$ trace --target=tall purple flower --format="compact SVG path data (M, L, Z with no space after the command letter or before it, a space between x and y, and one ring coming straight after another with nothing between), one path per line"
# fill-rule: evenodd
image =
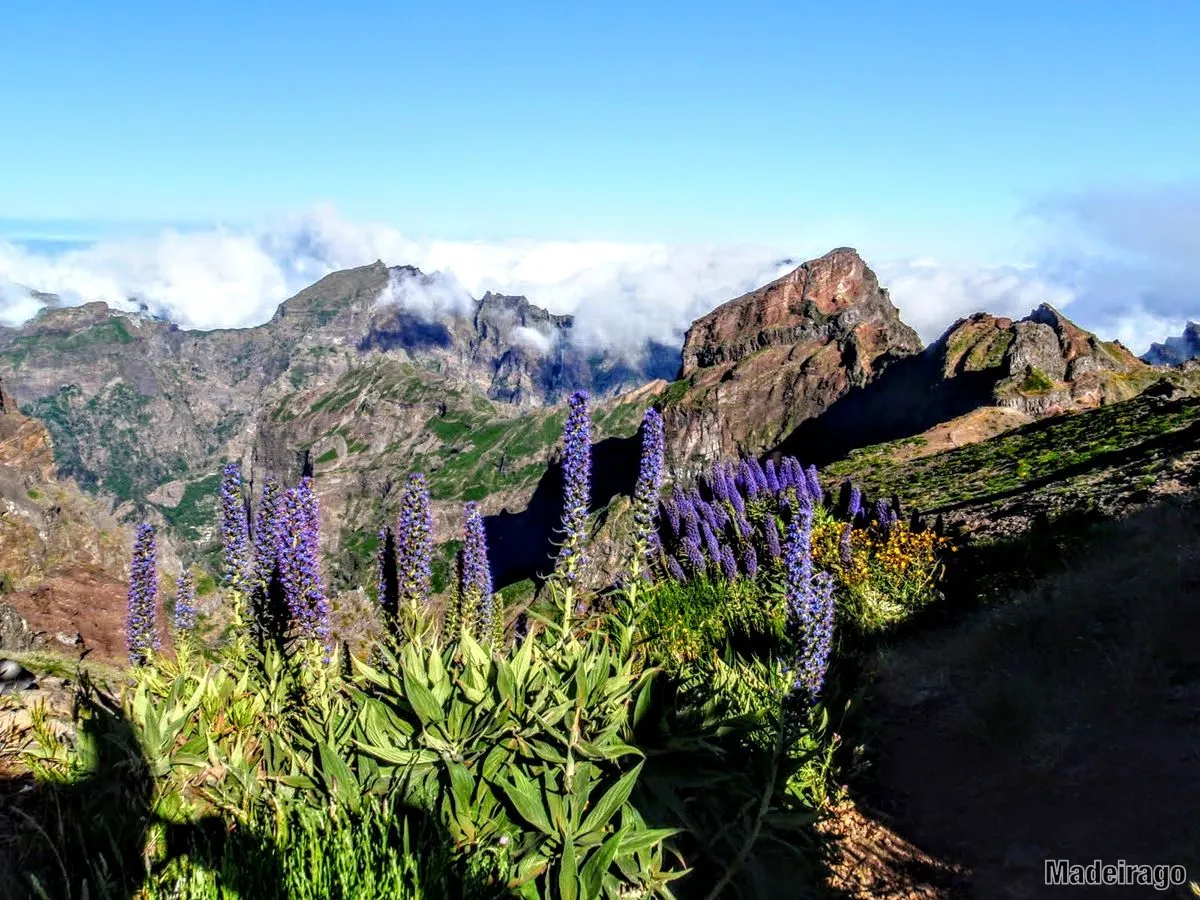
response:
M815 465L810 465L805 472L806 481L808 492L814 503L821 504L824 498L824 494L819 480L818 471Z
M481 634L487 634L492 626L493 604L493 584L488 559L488 553L483 516L477 503L471 500L465 506L464 541L462 571L462 582L460 594L464 620L474 616Z
M852 524L846 523L843 527L839 540L839 557L841 564L845 567L849 567L852 562Z
M221 531L223 558L223 576L225 585L235 590L246 591L250 586L252 576L250 570L251 562L249 542L247 505L244 497L240 465L234 461L224 466L220 493L221 505Z
M693 541L686 537L683 543L683 547L689 563L692 569L698 572L702 572L706 567L706 561L702 550L698 541Z
M850 488L847 513L849 519L852 523L862 511L863 503L863 499L861 489L856 485L852 484Z
M668 499L661 504L662 513L670 526L673 534L678 536L680 532L681 517L679 508L674 499Z
M747 545L743 550L741 562L742 568L747 577L753 580L756 576L758 571L758 560L756 551L752 545Z
M151 652L159 648L159 640L157 632L157 597L158 587L155 534L151 525L142 523L136 528L127 599L126 637L130 664L140 665L146 662Z
M760 486L756 477L752 470L750 461L743 459L739 467L739 479L744 486L748 497L752 500L758 496Z
M690 543L699 547L701 540L699 520L698 516L694 514L694 509L693 514L685 520L684 538L683 536L684 543Z
M765 528L765 538L768 552L772 560L778 559L782 554L780 536L776 519L773 515L769 515L766 521Z
M723 574L727 579L732 580L738 575L738 569L736 559L733 550L728 544L720 545L718 557Z
M832 641L833 613L833 580L827 573L814 574L811 555L812 515L809 509L788 523L785 553L786 596L789 628L797 647L797 657L793 665L794 685L805 697L810 704L816 702L822 689Z
M277 532L277 551L284 594L292 621L301 636L319 641L327 647L329 636L329 606L320 572L319 557L319 507L310 477L303 477L298 485L285 493L280 526Z
M633 502L634 512L635 544L646 545L654 526L654 519L664 479L665 441L663 420L659 411L652 408L645 412L643 423L642 451L638 478L635 486ZM676 527L678 522L676 513Z
M682 582L686 581L687 577L681 565L674 557L669 557L667 563L668 572L671 578L677 581Z
M569 398L569 411L564 430L563 474L564 478L564 507L562 517L564 536L556 567L568 585L574 585L586 561L587 528L590 497L591 460L589 398L587 392L577 391Z
M264 486L254 523L254 575L258 589L265 592L268 588L276 570L278 534L282 509L282 499L279 484L274 480L268 480Z
M708 522L702 522L701 531L709 558L714 564L719 563L720 559L721 550L719 541L714 530L709 526Z
M175 604L173 614L173 624L176 632L183 632L192 630L196 624L195 591L194 579L190 570L184 568L180 573L177 580Z
M739 522L744 519L746 514L745 503L740 492L735 488L729 495L730 503L734 511L734 521Z
M764 477L768 491L773 494L778 494L781 488L780 482L776 472L775 463L773 459L768 459L765 465Z
M889 530L892 524L892 513L889 505L885 499L881 498L876 501L875 508L875 516L881 529L885 531Z
M430 497L425 476L420 473L411 473L407 480L396 528L396 560L399 603L410 608L423 608L428 601L431 589L431 568L433 552L433 520Z

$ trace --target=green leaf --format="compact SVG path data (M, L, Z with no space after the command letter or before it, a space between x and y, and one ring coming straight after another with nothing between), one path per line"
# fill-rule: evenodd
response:
M579 880L573 841L567 840L564 844L559 873L559 896L564 900L578 900L579 894Z
M403 675L406 697L424 725L443 722L443 711L432 692L406 670Z
M518 772L513 772L513 782L501 782L499 786L521 816L545 834L552 835L556 833L551 825L546 811L541 801L540 792L534 783Z
M321 762L321 766L329 791L340 803L355 813L359 810L362 794L359 783L347 765L333 749L323 742L318 742L317 746Z
M653 847L680 832L680 829L664 828L648 829L630 832L625 832L621 842L619 851L621 855L634 854Z
M640 763L624 776L603 795L584 821L581 832L587 834L593 831L602 830L617 811L626 802L632 791L644 763Z
M581 873L581 879L584 895L589 898L600 897L604 876L611 865L624 834L624 829L618 831L607 840L591 857L584 866Z

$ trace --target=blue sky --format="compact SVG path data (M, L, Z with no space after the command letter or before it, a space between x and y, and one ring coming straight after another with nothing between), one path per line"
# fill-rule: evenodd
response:
M1200 4L1188 2L804 3L401 4L288 2L195 4L71 2L8 4L0 15L0 85L0 232L96 234L137 223L240 222L329 201L347 218L385 220L409 234L455 238L599 238L625 241L801 243L813 237L900 254L1003 259L1021 245L1023 210L1053 193L1179 181L1197 176Z

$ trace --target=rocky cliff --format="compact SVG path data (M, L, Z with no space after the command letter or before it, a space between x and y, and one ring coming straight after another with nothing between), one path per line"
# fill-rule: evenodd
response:
M854 448L916 435L981 409L996 407L1012 412L1011 424L1101 406L1132 398L1156 380L1162 372L1139 360L1119 342L1106 342L1077 326L1045 303L1020 321L979 313L956 322L932 345L892 366L884 375L844 395L820 420L803 423L780 447L822 463L837 459Z
M706 460L736 453L761 453L774 447L802 422L817 417L853 389L870 384L898 360L921 353L922 345L916 332L903 323L877 277L854 250L842 248L804 264L777 281L726 303L691 325L684 342L682 367L678 380L667 390L665 414L673 464L677 470L697 468Z
M1163 343L1154 343L1141 359L1152 365L1176 366L1200 357L1200 323L1188 322L1181 336L1168 337Z

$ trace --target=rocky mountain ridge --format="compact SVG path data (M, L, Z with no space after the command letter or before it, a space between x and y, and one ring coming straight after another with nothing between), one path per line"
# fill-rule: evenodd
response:
M596 400L597 510L630 490L636 470L636 432L642 409L654 402L665 410L670 471L684 477L718 456L790 451L809 462L827 463L853 448L915 434L978 410L997 409L991 433L1036 418L1115 402L1137 393L1157 372L1117 344L1100 341L1046 306L1019 321L980 314L961 320L927 348L904 322L878 279L854 249L840 248L751 293L733 299L692 323L679 354L664 348L635 363L577 345L571 317L553 315L522 298L489 293L475 301L438 276L381 263L333 273L281 304L271 321L256 328L194 333L148 316L115 312L102 304L48 309L21 329L0 329L0 375L52 432L58 467L88 489L116 498L118 518L150 518L191 546L213 546L217 479L222 460L239 459L256 489L270 476L290 481L305 471L316 474L332 579L338 588L368 582L376 529L394 514L396 488L411 469L429 474L441 541L459 529L462 500L480 499L488 516L501 586L535 575L550 557L563 396L577 387L592 390ZM676 380L649 380L658 371Z
M1200 323L1189 321L1181 335L1168 337L1161 343L1153 343L1148 351L1142 356L1142 360L1150 364L1164 366L1177 366L1200 357Z

